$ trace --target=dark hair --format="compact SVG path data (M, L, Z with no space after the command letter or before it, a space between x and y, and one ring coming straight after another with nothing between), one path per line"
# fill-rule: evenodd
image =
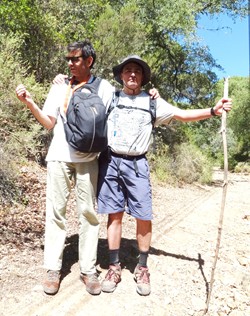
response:
M90 41L86 39L87 40L75 42L71 44L70 43L67 47L68 52L71 52L75 50L79 50L80 49L82 53L83 58L87 58L90 56L92 56L93 60L92 65L91 63L90 69L92 68L95 62L96 58L96 54L94 49Z

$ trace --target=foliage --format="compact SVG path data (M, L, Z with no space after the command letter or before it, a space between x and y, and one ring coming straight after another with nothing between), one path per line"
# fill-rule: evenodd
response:
M171 163L171 156L169 153L169 148L167 144L161 143L161 145L157 147L157 151L149 151L147 155L151 169L152 176L154 177L159 181L163 183L170 182L174 180L171 176L171 167L170 169Z
M151 171L158 181L162 182L183 183L183 182L188 183L198 182L201 183L210 183L212 178L212 161L197 147L191 144L186 143L182 143L174 146L174 147L171 151L167 145L163 143L158 148L156 153L149 153L149 160L151 167Z
M236 166L234 171L237 173L241 173L250 174L250 163L244 162L239 162Z
M111 70L114 65L118 64L121 59L130 54L136 54L141 55L144 46L143 41L137 40L146 36L143 26L136 18L139 13L137 7L133 4L128 3L118 11L108 5L104 13L99 18L96 24L96 28L93 43L96 49L98 57L98 63L96 67L96 73L100 74L111 81L113 77Z
M36 102L42 105L52 79L58 73L68 73L67 65L63 59L66 45L70 42L87 38L91 40L97 52L97 62L94 70L96 74L104 77L112 82L112 67L128 54L139 54L148 62L152 70L152 84L158 88L162 97L171 103L182 108L210 107L221 93L214 70L219 67L211 55L207 47L202 47L196 37L196 30L199 17L204 14L217 14L223 12L234 17L247 15L248 3L244 0L213 0L209 2L193 1L191 6L188 0L141 1L137 0L122 1L78 0L73 2L68 0L1 0L0 5L0 46L0 73L1 77L0 88L0 131L1 157L10 164L1 165L1 176L10 186L14 183L12 170L16 170L12 164L20 164L27 159L43 161L51 135L46 132L16 98L15 87L21 82L25 84L34 96ZM193 162L196 156L204 163L196 149L197 145L205 155L221 161L221 144L218 132L220 125L219 120L213 119L201 122L186 124L174 122L170 126L157 128L157 143L160 156L154 156L155 162L152 169L169 165L172 167L157 171L160 178L164 175L173 176L168 170L178 170L179 174L175 173L174 177L191 180L191 175L183 175L185 167L191 170L198 168L199 172L206 175L205 169ZM233 166L238 161L245 161L249 155L249 109L246 85L243 79L230 80L231 95L235 97L234 109L229 117L230 158ZM192 158L182 163L176 158L186 156L188 152ZM187 145L181 143L189 143L190 148L185 152ZM177 169L173 167L174 162L179 165ZM195 180L204 181L195 176ZM163 164L159 159L165 159Z
M17 166L13 160L12 160L10 155L9 155L5 152L4 148L1 148L0 151L0 202L1 208L3 208L11 203L13 204L15 200L17 200L18 195L18 190L15 183L16 176L17 170Z
M13 33L19 38L23 39L23 44L20 48L22 58L26 63L30 65L32 72L35 71L36 80L40 82L53 78L55 74L64 65L62 57L62 52L64 52L67 43L86 37L86 33L90 33L94 26L94 22L104 4L100 1L77 1L72 5L72 1L62 0L41 0L29 0L9 1L3 0L0 5L0 15L4 17L0 26L0 31L6 34Z
M0 34L0 42L1 48L0 57L0 76L2 79L0 83L0 137L1 157L0 174L2 186L1 189L1 196L5 196L6 199L13 200L17 193L15 186L15 179L18 175L18 171L23 162L28 158L35 159L40 150L40 146L44 147L45 142L41 141L42 135L45 135L45 131L37 123L29 111L25 109L21 103L17 100L15 93L16 86L22 81L36 97L39 102L43 100L46 94L46 89L40 85L36 83L34 76L30 75L28 77L24 77L26 74L25 64L17 63L15 58L20 57L20 49L22 41L13 36L6 37Z
M43 81L48 74L49 70L53 65L54 53L53 55L54 45L58 39L57 33L54 31L56 28L56 20L52 13L53 12L51 4L52 2L43 1L19 0L17 6L17 1L2 1L0 7L0 14L5 17L4 22L0 24L0 30L8 36L14 33L19 38L24 41L20 47L20 53L23 61L31 67L27 71L35 72L37 81Z
M199 148L191 144L183 143L176 148L176 154L175 152L176 157L174 161L174 169L177 176L180 180L187 183L191 183L196 181L202 183L210 183L212 178L212 164L210 160L204 154Z
M243 162L249 160L250 154L250 139L249 135L250 125L250 114L249 99L250 83L249 78L237 77L229 78L229 95L233 100L233 106L232 110L228 116L228 127L232 130L235 141L235 146L232 155L234 159L234 165L239 161ZM217 83L216 92L217 96L222 93L223 89L223 79Z
M204 82L205 84L207 75L209 79L215 80L210 68L217 67L206 48L198 47L194 36L198 19L201 14L213 14L221 12L229 13L234 16L243 16L247 14L247 0L227 1L214 0L208 3L202 3L198 1L193 2L191 7L189 0L147 1L132 0L126 1L114 0L110 1L90 0L92 1L80 0L73 2L66 0L2 0L0 4L0 14L2 18L0 22L0 33L8 35L13 32L18 38L23 39L23 44L20 48L21 58L29 66L28 73L34 73L37 81L44 82L53 78L57 72L65 72L66 68L62 58L67 43L89 37L97 49L99 59L98 68L99 74L107 75L107 68L111 71L111 66L119 59L130 53L138 52L150 62L153 72L158 79L153 81L162 91L163 96L168 98L172 96L176 97L187 89L188 82L193 79L191 75L197 73L200 82L199 72L202 65L207 69L202 70ZM166 91L166 85L161 86L162 81L168 82L169 87ZM179 76L190 73L185 79ZM207 93L211 92L206 89Z

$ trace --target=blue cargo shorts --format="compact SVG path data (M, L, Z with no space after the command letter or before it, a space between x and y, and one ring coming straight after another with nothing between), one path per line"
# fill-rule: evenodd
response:
M98 214L113 214L126 211L129 214L135 218L142 220L150 220L153 218L152 213L152 193L150 179L150 172L148 162L145 155L135 156L117 155L119 154L111 153L108 155L101 155L99 159L98 197Z

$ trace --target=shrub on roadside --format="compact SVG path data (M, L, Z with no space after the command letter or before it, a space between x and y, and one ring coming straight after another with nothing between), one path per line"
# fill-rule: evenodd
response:
M4 212L5 207L9 206L10 204L14 204L18 199L19 194L18 189L16 185L17 172L16 165L13 161L10 156L6 154L3 148L1 148L0 151L0 197L1 213Z
M212 178L212 164L208 157L205 156L200 149L191 144L183 143L178 145L176 149L176 156L173 162L173 171L179 181L182 181L188 183L198 182L201 183L210 183Z
M250 174L250 163L248 162L241 162L239 163L235 166L234 172L235 171L237 173L239 173Z
M208 157L207 157L195 146L191 144L183 143L174 147L174 151L170 153L169 147L165 144L161 144L157 150L156 154L151 153L150 152L148 156L152 174L158 181L168 183L175 184L179 182L189 183L190 184L194 182L205 183L210 183L212 179L212 164Z
M161 182L172 182L173 180L171 173L170 167L171 165L171 157L168 145L167 145L163 143L159 146L158 145L156 152L150 151L149 152L147 156L149 161L150 169L151 169L152 177Z
M39 84L35 82L35 77L31 75L26 77L28 66L23 64L19 52L22 41L14 36L7 36L4 34L0 34L0 43L1 47L0 56L0 75L1 79L0 84L0 145L1 151L0 176L1 180L0 197L0 201L13 203L18 197L18 189L15 180L18 176L19 168L30 159L35 160L37 156L49 141L49 135L45 129L36 121L30 112L17 98L15 92L16 86L21 83L25 84L35 98L37 104L42 104L47 92L47 87Z

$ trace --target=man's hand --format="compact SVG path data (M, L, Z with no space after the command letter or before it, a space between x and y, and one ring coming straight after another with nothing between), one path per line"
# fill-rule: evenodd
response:
M32 103L33 101L31 95L28 90L27 90L23 84L21 84L17 86L16 91L16 95L19 100L27 105L28 103Z
M160 97L160 95L157 89L155 88L153 88L149 90L149 93L151 97L151 99L158 99L156 98Z
M213 108L216 115L221 115L223 111L224 110L228 112L231 110L232 106L232 99L230 98L224 98L220 99L214 107L215 108Z
M68 77L68 75L58 74L53 80L53 84L63 84L65 83L65 79L69 78Z

